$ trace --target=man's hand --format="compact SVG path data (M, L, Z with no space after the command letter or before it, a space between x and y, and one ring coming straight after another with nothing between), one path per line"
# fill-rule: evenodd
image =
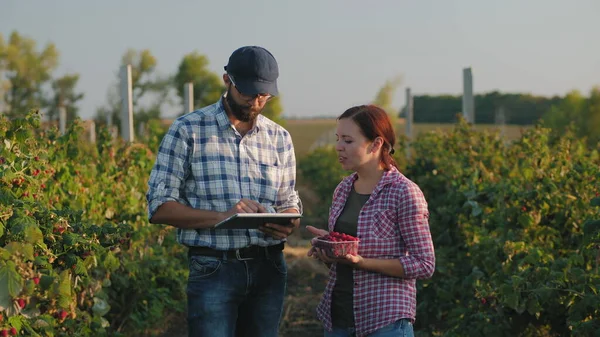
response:
M228 217L238 213L265 213L267 212L266 208L256 201L251 200L249 199L243 198L225 213L225 217Z
M259 227L259 231L260 230L276 239L282 240L290 236L294 231L296 229L300 226L300 219L290 219L289 224L285 225L280 225L272 223L267 223ZM281 213L299 213L295 209L289 209Z

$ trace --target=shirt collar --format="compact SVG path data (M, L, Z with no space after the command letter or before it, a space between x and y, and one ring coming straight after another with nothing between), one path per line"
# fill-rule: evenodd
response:
M383 175L374 189L372 194L376 194L380 192L385 186L394 182L398 181L401 174L396 167L391 167L390 170L384 171ZM346 183L344 187L345 193L349 193L355 180L358 178L356 171L349 176L345 179Z

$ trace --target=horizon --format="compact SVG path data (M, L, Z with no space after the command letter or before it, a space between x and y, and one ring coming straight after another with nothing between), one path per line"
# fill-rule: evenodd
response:
M393 105L398 111L404 104L404 88L410 87L413 95L462 95L462 68L472 67L475 94L480 95L494 91L546 97L562 96L575 89L587 96L592 88L600 85L600 46L592 43L596 38L593 33L600 31L600 21L594 19L600 14L600 2L589 0L567 3L558 0L521 2L514 0L497 3L480 3L474 0L408 3L381 0L376 7L356 0L307 1L300 3L284 3L268 0L252 4L239 1L225 3L164 3L159 1L83 3L72 0L54 3L9 0L0 5L0 32L5 38L14 31L37 42L37 51L48 43L54 43L59 53L59 66L52 75L56 77L69 73L80 73L77 90L85 95L78 105L80 118L89 120L105 102L110 86L115 84L120 58L128 48L149 50L158 60L156 74L172 75L185 54L196 51L208 57L208 69L220 76L222 67L233 50L242 45L262 45L274 54L280 66L279 84L284 118L304 119L334 117L351 105L370 103L386 81L400 75L403 79L394 96ZM163 111L162 118L172 118L173 111Z

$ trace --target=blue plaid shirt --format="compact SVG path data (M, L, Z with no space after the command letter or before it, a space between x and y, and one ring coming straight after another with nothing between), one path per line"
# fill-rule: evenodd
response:
M268 212L281 212L288 209L296 209L302 213L301 201L295 188L296 170L295 154L290 134L284 128L262 115L258 116L254 127L243 138L230 123L221 100L219 102L184 115L174 121L162 141L149 179L147 197L149 219L153 216L159 206L168 201L176 201L197 209L225 212L236 204L242 197L257 201L267 208ZM178 229L176 234L179 243L190 246L204 246L221 250L242 248L251 245L267 246L277 244L283 241L274 239L258 230L196 229Z

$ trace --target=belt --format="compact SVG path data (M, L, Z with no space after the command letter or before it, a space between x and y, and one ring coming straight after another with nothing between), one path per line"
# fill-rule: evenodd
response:
M265 247L255 245L239 249L225 250L218 250L207 247L195 246L188 247L188 256L203 256L220 257L222 258L226 256L229 259L246 260L266 257L275 253L281 252L284 248L284 243Z

